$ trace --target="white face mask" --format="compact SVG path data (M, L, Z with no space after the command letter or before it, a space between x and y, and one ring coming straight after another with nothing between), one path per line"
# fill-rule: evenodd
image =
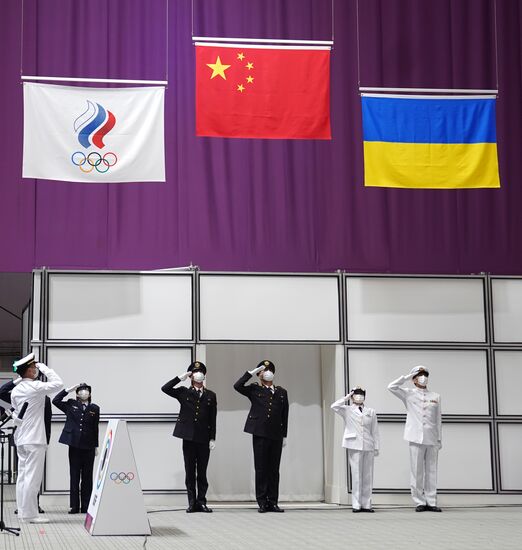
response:
M192 377L193 381L200 383L201 383L205 380L205 376L203 372L199 371L198 371L194 373Z
M80 399L86 401L84 400L88 400L90 396L90 394L89 390L85 389L82 389L77 392L77 393Z
M262 374L262 379L265 381L269 382L273 381L274 377L274 373L270 372L272 371L265 370Z
M425 375L421 375L417 377L417 382L422 386L426 386L428 381L428 377Z
M365 396L361 394L356 394L352 395L353 402L359 405L363 403L365 398Z

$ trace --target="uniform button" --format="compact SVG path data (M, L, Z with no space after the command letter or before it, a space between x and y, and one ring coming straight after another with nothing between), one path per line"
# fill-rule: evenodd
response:
M270 418L270 415L267 415L267 418Z
M196 423L198 419L196 417L195 419Z

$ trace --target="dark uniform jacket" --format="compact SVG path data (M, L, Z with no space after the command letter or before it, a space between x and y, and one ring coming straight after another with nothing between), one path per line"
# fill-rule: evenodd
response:
M247 381L252 377L247 371L234 385L235 390L249 398L251 402L251 408L248 415L245 426L244 431L254 435L271 439L282 439L287 436L289 406L287 392L285 389L279 386L274 386L275 390L273 394L268 388L257 383L245 385Z
M53 404L66 414L66 420L59 442L76 448L85 449L91 449L98 447L100 410L98 405L89 402L84 411L81 400L75 399L70 399L62 401L67 394L67 390L63 390L57 394L53 400Z
M216 436L217 398L215 393L203 387L203 393L200 400L197 396L197 392L190 388L183 386L175 387L180 381L180 377L176 377L161 387L163 392L179 401L181 406L179 416L174 430L173 435L182 439L192 441L199 443L207 443L211 440L215 440Z
M52 410L51 401L47 395L45 399L44 414L44 420L46 436L47 444L50 442L51 430ZM14 382L10 381L0 387L0 399L7 402L11 403L11 393L15 386Z

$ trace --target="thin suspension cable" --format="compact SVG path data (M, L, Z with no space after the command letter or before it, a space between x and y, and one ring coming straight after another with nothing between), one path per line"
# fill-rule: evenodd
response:
M24 0L22 0L21 5L21 30L20 34L21 38L20 49L20 75L24 74L23 73L23 57L24 35Z
M169 69L169 0L165 0L166 4L165 6L166 12L166 39L165 37L166 43L166 60L165 81L169 82L168 81Z
M336 0L331 0L331 22L332 20L331 27L331 36L332 42L334 42L335 26L335 18L334 1Z
M195 0L191 0L191 36L195 35L194 34L194 4Z
M498 44L497 21L497 0L493 0L494 12L494 27L495 49L495 62L496 80L496 84L497 90L499 87L499 71L498 66L499 68L498 57Z
M359 0L356 0L356 30L357 52L357 69L358 85L360 86L361 82L360 73L360 45L359 22Z

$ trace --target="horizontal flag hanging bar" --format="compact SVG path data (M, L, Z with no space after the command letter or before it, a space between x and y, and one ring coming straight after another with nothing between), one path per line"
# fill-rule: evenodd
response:
M26 81L31 81L36 80L40 81L63 82L84 82L107 83L132 84L137 84L142 85L146 84L153 85L168 85L168 81L164 80L139 80L117 79L89 78L65 77L56 77L34 76L21 75L21 80Z
M374 87L359 87L359 92L398 92L415 93L413 92L422 93L450 93L473 94L498 94L498 89L453 89L431 88L396 88Z
M389 94L361 93L361 97L388 98L419 99L428 100L451 99L467 99L471 100L476 99L496 99L496 95L428 95L423 95Z
M334 44L333 40L328 41L314 40L299 40L277 39L262 39L240 38L207 37L201 36L193 36L192 39L195 43L196 41L203 42L224 42L229 43L233 42L238 43L274 44L319 45L328 45L332 46Z
M222 43L200 42L195 42L194 46L210 47L229 48L254 49L267 49L290 50L331 50L331 46L296 45L288 44L289 45L263 44L256 44Z

